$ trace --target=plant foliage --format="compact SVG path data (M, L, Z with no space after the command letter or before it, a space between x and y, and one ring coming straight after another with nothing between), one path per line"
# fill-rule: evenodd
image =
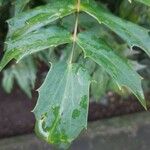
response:
M146 103L141 85L141 78L132 67L131 63L117 51L116 43L118 43L117 39L113 37L113 34L118 35L131 49L134 46L141 48L146 54L150 56L150 30L114 15L100 3L98 3L93 0L68 0L46 1L44 5L36 7L30 7L30 0L21 1L17 0L12 2L15 6L14 17L8 20L9 31L6 38L5 47L5 53L0 63L0 71L12 60L15 59L18 63L17 65L4 71L5 77L3 80L3 84L7 92L10 92L14 78L18 78L18 76L24 76L25 72L29 73L22 80L18 79L20 87L31 97L30 91L26 90L34 87L36 71L33 60L27 60L36 53L47 50L51 47L53 47L52 52L58 45L67 44L63 50L64 52L61 58L52 64L45 80L41 87L38 89L39 97L35 108L33 111L36 118L36 133L38 135L49 143L65 148L77 137L84 128L87 128L87 123L89 96L89 89L91 81L90 75L100 82L101 84L97 90L103 93L103 87L107 88L107 82L111 76L111 83L115 84L120 91L127 87L138 99L146 110ZM146 5L150 6L149 0L136 0ZM93 92L96 86L92 83L91 88ZM87 22L83 22L88 18L92 20L90 25L90 20ZM22 70L17 68L26 64ZM94 73L93 76L92 71L99 66ZM20 82L24 81L24 86L21 86ZM0 0L0 4L2 5L4 1ZM106 82L102 81L104 77ZM85 19L79 19L83 17ZM106 33L103 32L104 29Z

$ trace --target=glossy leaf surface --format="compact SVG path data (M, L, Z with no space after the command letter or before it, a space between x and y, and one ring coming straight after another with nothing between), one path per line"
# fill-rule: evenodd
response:
M86 3L81 5L81 10L85 11L87 13L93 17L99 22L104 24L117 34L128 43L131 47L136 46L140 47L141 48L150 56L150 39L149 30L135 24L117 17L113 15L97 5L97 4L90 3Z
M90 58L106 70L106 71L116 82L120 88L120 90L122 86L124 86L130 89L136 96L144 107L146 108L146 103L144 98L143 91L141 87L141 78L131 67L128 63L129 62L124 61L124 59L119 57L102 39L99 40L89 33L80 33L77 40L78 45L84 50L85 56Z
M26 34L42 27L58 19L68 15L74 12L75 10L75 0L59 0L54 3L52 3L42 6L35 8L34 9L20 14L13 18L9 20L8 19L9 30L8 37L13 38L17 37L18 36L22 36Z
M59 62L61 63L54 64L48 74L43 84L39 90L39 98L36 106L34 110L34 113L36 117L37 122L36 123L36 130L37 134L47 141L47 142L61 146L69 145L79 134L83 129L87 127L88 104L89 102L89 89L90 79L88 73L80 66L76 64L68 64L63 62Z
M18 61L19 60L28 55L44 49L62 44L71 42L71 36L69 32L61 28L55 27L50 27L42 29L41 29L35 32L30 33L32 34L27 34L22 37L18 37L17 39L13 40L8 40L6 43L6 51L2 60L0 64L0 70L11 60L14 58Z

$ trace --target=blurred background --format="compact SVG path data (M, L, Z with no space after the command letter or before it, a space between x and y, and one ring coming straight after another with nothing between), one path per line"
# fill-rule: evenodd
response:
M102 25L100 26L95 20L88 16L81 13L80 18L80 25L90 29L92 25L94 32L99 34L105 38L117 52L121 56L126 57L133 64L133 68L144 78L142 84L148 107L147 113L135 97L130 92L125 89L124 91L120 92L117 85L112 81L108 74L94 63L87 59L85 62L94 82L91 84L90 93L89 124L88 130L75 141L71 147L71 150L81 150L85 149L90 150L108 150L112 149L119 150L148 150L150 146L149 140L150 138L150 119L149 115L150 101L150 58L139 48L134 46L132 50L114 33ZM50 66L49 62L56 62L61 57L67 53L66 45L63 45L56 48L51 48L24 59L18 64L13 61L10 62L0 74L0 150L53 150L53 148L35 137L34 132L34 126L35 120L34 116L31 112L35 105L38 95L36 90L41 85ZM117 16L135 23L148 29L150 29L150 7L147 7L142 4L135 2L130 3L126 0L96 0L99 2L107 9ZM4 45L8 30L7 20L15 15L18 6L14 0L5 0L0 3L0 60L4 53ZM31 0L25 9L30 9L40 5L44 5L51 0ZM74 26L72 20L72 16L69 16L64 19L62 19L60 23L72 30ZM79 47L77 49L78 53L76 57L79 62L82 58Z

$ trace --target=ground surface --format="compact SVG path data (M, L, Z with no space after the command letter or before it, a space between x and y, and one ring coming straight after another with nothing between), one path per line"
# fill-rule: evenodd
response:
M34 116L31 112L35 105L37 97L36 92L34 95L32 100L29 100L20 90L16 89L11 93L13 94L7 95L0 87L0 138L19 135L33 132L35 119L34 120ZM89 115L89 121L93 121L98 120L104 118L126 114L134 112L143 111L143 109L137 101L132 97L128 98L131 100L122 100L120 97L109 94L109 97L107 101L108 104L92 103L90 104ZM148 96L147 95L148 99L150 99Z
M87 131L79 138L73 143L70 149L71 150L149 150L150 144L149 140L150 138L150 116L149 118L150 113L141 113L137 114L125 116L109 119L107 119L95 122L90 124ZM0 150L54 150L51 146L43 142L36 138L34 134L28 134L30 135L19 136L0 140Z

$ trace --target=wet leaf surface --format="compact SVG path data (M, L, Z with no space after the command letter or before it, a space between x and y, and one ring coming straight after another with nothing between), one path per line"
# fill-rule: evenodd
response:
M34 113L36 117L36 130L37 134L51 144L55 144L61 147L68 146L80 133L83 129L87 127L88 108L89 102L89 89L90 79L88 74L85 69L80 66L76 64L68 64L63 62L59 62L61 63L54 64L48 74L43 84L38 91L39 91L39 98L36 106L34 110Z
M129 46L134 47L132 46L137 46L141 48L150 56L150 36L149 34L150 30L144 28L133 23L122 19L108 12L94 3L86 3L81 5L81 10L85 11L87 13L96 19L99 23L103 23L104 24L113 31L117 34L124 40L128 43Z
M86 32L84 33L80 33L77 39L77 41L78 45L82 48L85 54L85 57L89 57L90 58L106 70L106 71L112 78L117 84L120 88L120 91L123 86L129 88L137 97L143 106L146 108L146 104L143 92L141 85L141 77L135 72L127 61L120 57L101 39L98 40L98 39L93 36L90 32Z

